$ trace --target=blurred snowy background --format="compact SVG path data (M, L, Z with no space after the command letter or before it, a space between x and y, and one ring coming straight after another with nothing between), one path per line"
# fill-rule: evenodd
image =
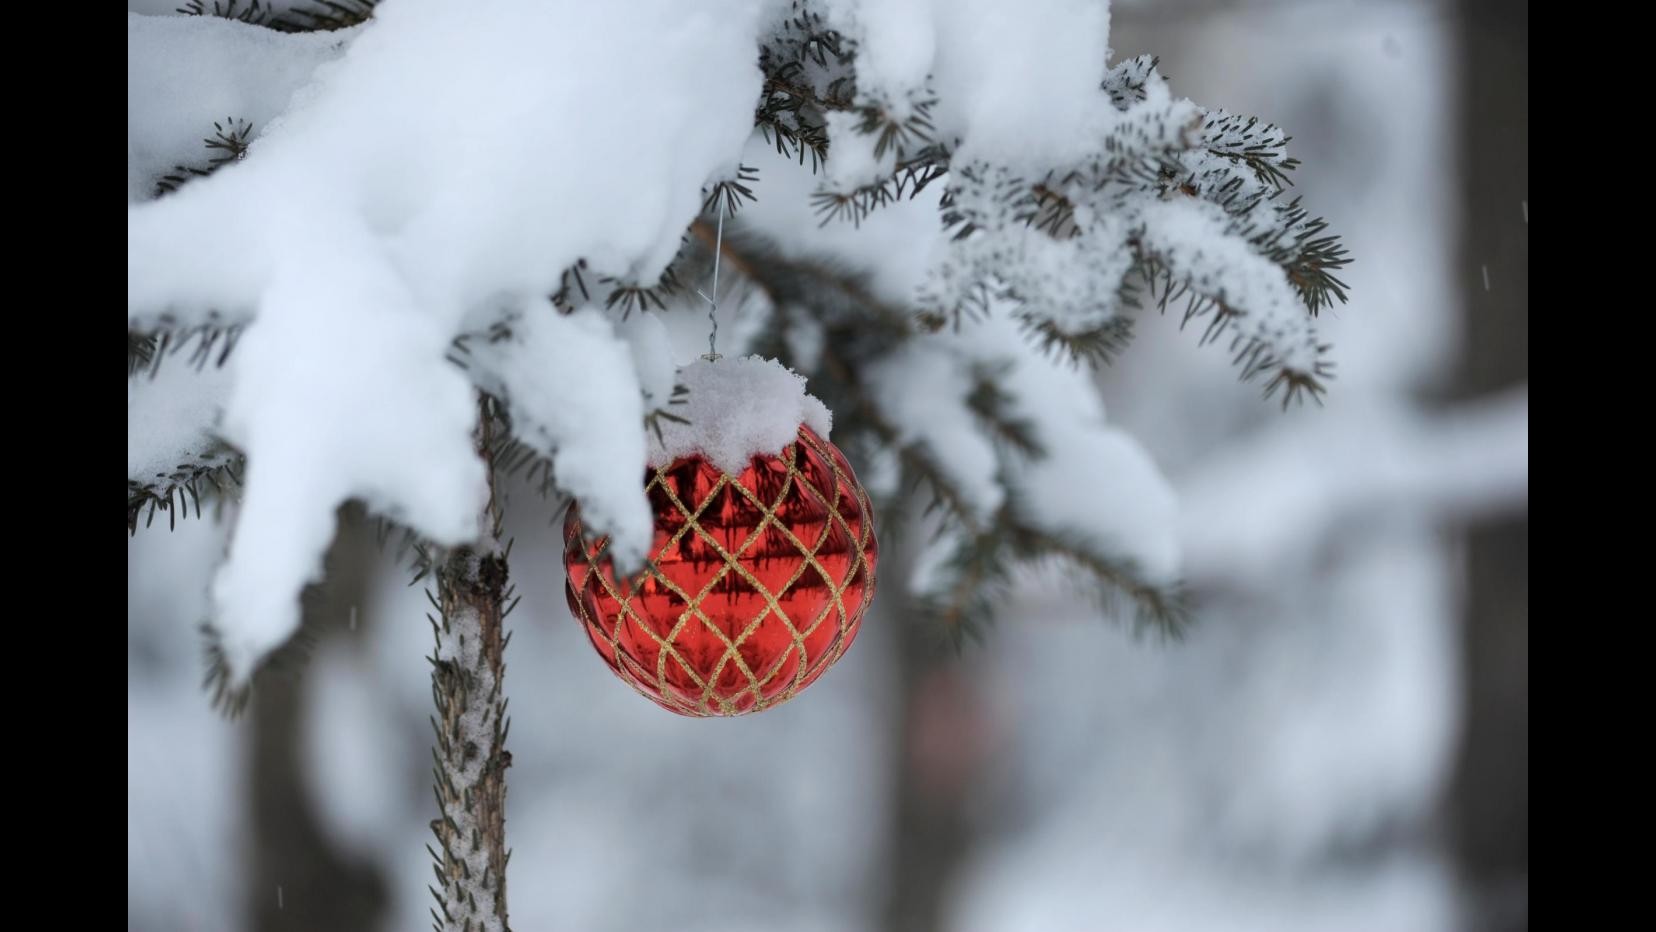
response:
M524 600L509 622L511 912L515 929L1058 932L1089 930L1426 930L1527 928L1527 6L1418 2L1116 2L1111 29L1116 57L1156 53L1176 92L1209 106L1268 116L1293 134L1297 187L1349 242L1351 299L1323 325L1339 367L1325 406L1281 412L1235 381L1235 369L1167 320L1143 320L1135 345L1097 380L1111 418L1142 441L1181 494L1183 548L1199 623L1182 643L1139 639L1031 575L984 645L956 657L907 622L897 582L886 582L856 647L807 697L756 717L692 722L668 715L613 680L568 615L553 517L527 489L514 489L512 573ZM238 722L220 718L199 686L206 586L227 530L207 520L141 532L129 542L129 929L139 930L401 930L427 927L431 793L426 601L351 511L329 561L333 587L306 605L318 649L298 674L276 680Z

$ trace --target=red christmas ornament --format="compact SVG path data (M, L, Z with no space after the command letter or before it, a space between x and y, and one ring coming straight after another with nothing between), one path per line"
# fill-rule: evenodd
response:
M646 472L646 490L656 518L649 568L631 580L616 580L607 552L607 538L584 543L578 507L572 507L565 523L567 591L570 607L601 656L621 679L664 708L689 716L729 716L764 710L792 698L822 675L851 645L873 595L877 554L870 502L840 450L801 424L796 441L774 456L755 456L739 475L728 475L700 456L684 457Z

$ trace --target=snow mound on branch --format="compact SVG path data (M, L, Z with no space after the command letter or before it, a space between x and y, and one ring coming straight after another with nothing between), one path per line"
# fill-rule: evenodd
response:
M679 380L688 390L688 404L670 412L687 420L688 424L661 419L661 437L649 436L649 465L660 466L682 457L702 455L719 469L734 476L746 468L753 457L776 455L794 440L802 423L827 441L831 427L831 414L823 403L806 392L806 379L774 360L753 356L736 359L710 361L703 358L681 370Z
M128 205L129 329L150 329L166 314L179 324L251 321L229 364L233 379L223 431L248 456L246 499L214 595L214 615L237 681L297 628L300 589L320 575L338 504L357 497L444 547L476 540L486 475L470 439L477 412L472 379L446 358L457 335L486 331L501 314L557 291L561 272L584 257L594 272L649 286L672 259L701 203L700 187L729 166L749 135L761 80L755 57L758 0L684 6L664 0L602 5L578 0L403 0L382 5L337 57L299 75L328 55L310 38L255 34L201 17L165 24L128 24L133 44L197 48L188 65L197 86L243 87L236 68L251 36L293 64L271 68L256 93L201 106L282 106L244 159L157 201ZM644 431L641 418L614 422L610 403L587 391L548 401L533 392L579 380L595 361L559 355L540 364L571 368L562 378L502 386L514 414L559 402L567 409L536 418L560 475L606 457L615 431ZM593 515L614 515L617 546L644 549L650 528L624 517L643 513L642 483L595 483L583 503ZM161 71L171 59L159 51L131 55L129 83L170 84ZM174 150L129 137L129 197L138 190L133 163L163 164ZM612 391L637 399L643 386L624 346ZM176 144L194 151L211 122ZM590 434L564 427L600 423ZM531 358L513 372L536 372Z
M1107 423L1104 406L1087 371L1056 363L1022 334L1003 303L984 319L961 329L918 337L871 373L874 402L906 444L912 444L953 484L975 519L987 523L1005 503L1027 524L1053 537L1128 563L1148 582L1167 585L1179 576L1178 503L1171 486L1136 439ZM1025 423L1043 452L1025 459L997 457L994 442L967 401L976 381L988 375L1006 396L1007 418Z
M878 406L895 429L900 443L920 446L934 469L946 477L960 493L963 506L981 523L988 524L1006 499L997 454L991 440L983 434L967 400L974 387L968 365L952 353L940 351L935 343L919 339L869 369L867 381Z
M148 16L128 14L128 121L129 203L150 199L159 178L179 165L201 168L214 153L203 146L216 121L231 131L236 120L247 121L256 133L286 108L295 91L307 83L320 65L338 57L362 28L295 35L219 17Z
M228 390L228 373L223 369L207 365L199 371L181 359L165 360L153 374L141 373L128 379L128 478L145 481L164 476L214 445L214 426Z
M1019 519L1051 536L1133 565L1147 582L1170 583L1181 574L1177 495L1142 445L1111 423L1089 373L1043 350L1015 321L1016 305L997 299L983 319L966 322L961 329L917 336L864 372L870 401L896 434L899 445L919 455L954 488L965 511L986 526L1003 507L1011 505ZM887 205L871 214L858 230L848 224L821 226L812 221L809 206L810 175L788 172L789 165L758 139L743 160L760 166L759 201L741 215L788 257L825 258L868 273L871 293L899 305L917 290L949 239L936 221L941 185L929 187L917 198ZM1007 462L968 401L982 372L1008 396L1008 416L1026 422L1046 454L1023 462ZM929 583L923 572L916 576L914 591L926 591ZM934 554L940 562L949 555L947 545Z
M1047 455L1015 464L1010 479L1022 517L1042 530L1086 544L1093 551L1127 561L1145 581L1158 585L1172 585L1180 575L1181 555L1178 538L1178 499L1173 489L1142 445L1132 436L1106 422L1104 406L1085 371L1050 364L1030 354L1013 358L1001 386L1014 397L1016 410L1035 427Z
M583 521L608 530L614 541L612 555L622 567L641 565L646 551L637 541L649 541L655 524L639 479L645 454L644 431L616 429L623 425L643 425L645 403L638 384L645 370L636 363L638 347L625 341L602 311L590 306L565 316L546 306L530 308L513 327L514 339L479 348L474 356L499 387L490 390L513 392L513 431L519 439L543 451L554 452L558 484L583 503ZM654 319L641 313L631 331L649 333ZM665 372L670 392L671 367Z
M1017 166L1071 163L1088 157L1116 123L1117 115L1098 87L1107 69L1110 7L1104 0L947 0L829 0L828 19L858 42L857 85L867 99L899 102L936 93L935 139L959 139L972 156ZM831 132L835 152L846 134Z

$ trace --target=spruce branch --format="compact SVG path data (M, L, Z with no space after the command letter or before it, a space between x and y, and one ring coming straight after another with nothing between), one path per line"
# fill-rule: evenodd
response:
M950 583L944 590L915 596L913 610L944 637L957 654L962 653L968 641L981 646L1011 585L1011 555L1005 552L1006 539L1003 535L979 534L967 537L952 552L941 569Z
M486 458L491 470L491 488L502 489L508 481L521 481L537 493L540 498L561 503L569 496L558 486L552 451L542 450L520 436L514 429L509 406L504 400L491 398L489 409L491 418L489 447ZM512 339L512 326L518 317L514 314L492 322L486 332L462 334L454 339L448 359L463 369L470 370L473 363L471 348L474 343L494 344ZM428 550L422 549L413 565L416 575L411 585L421 579L434 568ZM671 404L682 404L682 391L675 391Z
M138 528L152 526L158 513L166 514L168 530L174 529L179 518L189 518L193 510L198 520L204 516L203 502L210 504L231 496L242 483L241 474L245 459L227 446L215 445L189 461L179 464L171 471L144 478L129 477L129 536L135 535Z
M215 311L203 323L181 326L169 317L160 318L154 330L142 331L129 330L129 378L145 372L153 379L164 360L188 350L187 363L200 372L210 362L216 367L222 367L235 347L246 326L239 322L228 322Z
M129 377L149 367L154 359L158 341L155 335L136 332L129 330L129 345L128 349Z
M864 385L862 369L914 334L903 311L879 303L851 276L814 263L770 253L743 236L726 233L723 246L726 265L765 291L775 304L811 308L827 326L819 361L822 378L813 381L813 392L835 401L834 408L848 430L872 436L877 443L897 453L909 488L925 485L932 495L926 513L941 517L938 534L953 536L962 541L947 562L954 584L945 592L922 596L918 609L938 622L956 644L977 638L1003 602L1010 571L1018 563L1055 562L1071 568L1098 605L1112 609L1122 600L1132 607L1135 628L1175 633L1185 625L1188 615L1179 587L1150 584L1134 567L1096 549L1087 542L1041 528L1022 517L1014 507L1003 507L987 523L979 519L976 507L923 445L903 442L900 431L885 418ZM1012 412L1010 396L997 386L995 371L980 371L967 405L1010 455L1039 458L1043 449L1032 425ZM882 334L869 343L867 330Z
M1119 615L1122 600L1131 607L1135 635L1150 631L1175 639L1181 637L1191 623L1187 599L1182 585L1160 586L1145 581L1136 567L1098 552L1090 543L1075 536L1041 529L1021 520L1010 520L1006 529L1012 552L1025 561L1034 562L1048 560L1076 571L1074 579L1085 593L1093 598L1106 615Z
M158 198L176 191L193 178L209 176L224 166L243 159L249 148L254 127L248 121L229 116L224 121L214 121L213 134L203 139L203 145L209 151L205 161L198 165L175 165L173 170L157 181L153 195Z
M503 433L495 440L495 446L491 455L497 483L504 479L521 480L543 498L552 499L562 495L557 486L552 458L513 435Z
M996 300L1011 302L1026 334L1048 351L1066 353L1074 363L1106 363L1125 347L1133 324L1119 312L1139 305L1146 289L1163 310L1172 301L1186 301L1184 323L1206 317L1205 343L1226 334L1245 381L1263 377L1267 398L1280 394L1285 403L1321 396L1332 369L1310 326L1290 320L1272 285L1262 292L1257 264L1233 247L1237 244L1279 269L1307 319L1347 297L1347 285L1335 274L1351 261L1343 245L1295 199L1282 198L1298 162L1286 154L1287 136L1277 127L1254 118L1169 102L1154 59L1142 56L1112 67L1101 87L1124 118L1103 142L1100 153L1078 164L1054 167L1032 181L994 163L953 164L941 206L945 228L954 232L950 252L925 285L919 322L927 330L982 317ZM1117 250L1125 227L1132 268L1099 261L1093 276L1077 275L1080 286L1059 284L1049 276L1021 275L1027 255L1068 256L1016 235L1032 229L1059 243L1081 243L1084 258L1098 236L1097 256ZM1160 253L1143 245L1173 216L1159 206L1173 200L1203 204L1204 233L1228 258L1223 264L1202 256L1203 244L1180 238L1181 256ZM827 218L858 218L882 198L876 191L863 202L820 194L818 208ZM1233 278L1250 276L1245 297L1228 292ZM1201 258L1200 268L1178 267L1180 258ZM1188 224L1196 219L1187 211L1177 221ZM1095 279L1094 295L1084 283Z
M192 16L206 16L225 19L254 25L269 26L277 15L272 7L261 3L260 0L251 0L245 6L238 0L213 0L210 7L205 0L190 0L174 10L178 14Z
M333 31L350 28L366 22L371 19L380 0L313 0L309 4L292 8L277 19L277 27L283 31L298 32Z
M852 112L858 109L850 93L850 83L842 81L830 84L827 90L820 91L806 82L804 65L798 61L783 63L773 69L767 69L762 91L769 96L788 99L775 101L778 109L794 111L808 106L819 115L828 112Z
M1016 214L1014 218L1047 234L1056 240L1069 239L1081 235L1082 231L1075 220L1075 204L1069 197L1062 193L1059 187L1052 185L1050 173L1048 179L1031 186L1028 199L1023 209ZM1076 177L1072 174L1063 180L1072 184Z
M902 443L892 431L889 441L897 450L910 488L916 490L923 485L929 490L930 498L922 517L939 516L936 534L940 535L958 527L968 536L974 538L984 536L986 531L969 496L961 489L938 463L931 451L918 444ZM883 434L891 429L881 421L871 421L877 431Z
M316 632L306 623L282 645L265 656L250 676L240 684L233 678L220 632L210 623L203 623L199 629L202 640L204 671L201 688L208 693L211 706L227 719L234 720L243 715L260 685L273 675L296 677L312 656L319 641ZM314 600L321 589L317 586L308 587L302 598Z
M1042 529L1020 518L1014 503L1003 509L984 532L965 536L958 541L940 570L944 586L917 597L915 609L938 625L958 651L967 640L982 643L985 630L992 625L1011 590L1016 567L1048 565L1062 572L1078 595L1093 602L1104 617L1119 617L1129 611L1135 637L1151 632L1167 638L1181 638L1190 622L1187 600L1182 585L1161 586L1147 582L1134 566L1098 552L1090 543L1075 536Z
M240 485L245 458L229 445L216 441L195 449L179 450L171 468L153 474L129 476L129 537L141 526L152 527L158 514L165 513L169 530L175 528L178 518L204 517L204 503L211 504L232 496ZM149 332L129 331L129 378L144 376L154 379L163 361L187 351L187 362L199 371L210 362L222 367L242 331L242 325L221 323L216 315L203 324L178 328L165 319L160 329Z
M272 676L292 680L298 677L315 652L328 625L344 622L343 609L361 596L352 588L360 579L360 568L351 560L352 547L344 542L357 539L349 532L368 519L364 504L353 500L337 508L336 517L340 531L324 558L322 580L306 586L299 596L301 607L299 628L288 640L259 660L253 670L240 679L233 677L221 632L209 621L200 627L205 668L201 687L208 692L212 706L226 718L237 719Z
M562 313L567 314L571 313L579 306L592 300L591 293L586 283L587 260L581 258L561 273L559 289L550 296L551 303Z
M1323 309L1332 307L1335 301L1346 303L1348 285L1331 273L1350 264L1351 257L1337 236L1322 235L1329 225L1323 218L1310 218L1297 199L1279 208L1280 232L1260 232L1254 240L1268 258L1284 268L1290 282L1299 293L1309 312L1315 316Z
M702 213L722 213L733 217L740 210L743 200L756 203L757 199L749 185L758 181L759 176L757 168L739 163L736 178L720 180L709 187L702 207Z
M979 424L990 437L1002 445L1009 454L1039 460L1047 455L1045 447L1037 435L1036 426L1030 419L1017 413L1014 408L1014 397L998 385L1001 371L980 366L975 374L974 387L966 399L966 405L976 415Z
M675 382L666 407L658 406L652 408L645 414L645 428L655 434L658 442L665 446L666 442L663 434L662 423L669 422L685 425L691 423L687 418L670 410L673 407L681 407L688 404L689 388L681 383Z
M803 68L806 64L815 64L818 69L827 70L836 65L849 65L855 54L855 44L828 25L825 16L809 1L793 0L792 14L783 21L780 31L772 34L761 48L761 66L770 72L770 66L793 65Z
M819 226L826 226L832 222L850 221L856 228L875 209L890 203L915 197L930 184L947 174L949 152L944 146L934 144L925 147L907 158L901 157L892 173L876 181L843 192L824 187L813 193L811 201L813 211L820 218Z
M205 0L190 0L174 11L184 15L217 17L264 27L281 32L294 33L341 30L360 25L372 17L379 0L314 0L279 11L269 4L254 0L242 7L237 0L213 0L210 6Z
M656 283L648 286L604 276L599 276L598 283L610 289L605 299L606 310L620 307L624 320L635 310L648 311L653 303L657 310L666 310L667 299L683 291L683 287L673 266L669 265L663 272Z
M1114 317L1100 325L1072 332L1064 330L1056 321L1036 313L1019 313L1019 320L1026 334L1047 354L1066 359L1073 365L1084 364L1094 369L1112 363L1133 339L1134 321L1127 317Z
M755 124L767 142L773 143L784 158L796 158L803 166L807 152L810 156L813 174L825 160L828 143L823 116L830 111L855 111L853 63L856 44L827 25L825 16L810 3L796 0L791 15L784 20L780 28L760 45L759 63L765 79L755 114Z
M1203 147L1207 153L1246 167L1261 185L1280 190L1292 184L1288 174L1300 165L1299 160L1286 156L1286 146L1291 139L1278 127L1254 117L1227 113L1221 110L1205 113L1201 130Z
M1149 55L1141 55L1118 63L1109 70L1101 86L1117 110L1126 111L1132 106L1147 99L1147 88L1151 81L1163 79L1157 70L1160 58Z
M606 309L620 308L624 321L635 311L666 310L670 298L687 290L678 274L687 259L686 251L690 244L691 231L688 227L682 236L679 251L661 272L654 283L650 284L593 271L585 258L579 259L561 273L559 288L548 297L558 312L568 314L585 304L601 299ZM713 187L709 200L746 197L752 199L752 192L738 182L721 182ZM753 181L757 175L739 173L739 181ZM510 337L510 331L497 332L495 339Z
M801 66L791 63L783 65L774 73L768 74L755 114L755 124L767 142L772 143L783 158L795 158L803 166L807 152L811 155L811 169L814 174L827 157L828 137L823 113L828 110L849 108L849 101L842 105L832 104L818 97L815 91L794 83L791 79Z
M416 585L434 570L434 546L413 528L384 515L376 515L373 519L373 536L380 556L390 556L394 564L401 567L406 563L406 569L411 575L409 586Z
M920 143L932 143L935 130L929 115L938 102L934 97L920 100L910 104L910 112L901 116L888 107L877 103L864 106L860 111L861 119L856 128L859 133L877 135L873 153L877 161L890 149L900 162L909 148Z
M1311 354L1308 363L1293 363L1284 357L1285 347L1279 340L1288 334L1262 329L1247 310L1203 290L1169 266L1159 255L1135 241L1137 260L1134 271L1161 312L1181 301L1185 304L1180 323L1181 330L1193 321L1207 320L1198 344L1214 343L1227 334L1230 338L1228 348L1233 364L1239 367L1239 380L1245 383L1264 377L1263 398L1268 401L1280 392L1282 409L1308 398L1320 405L1334 371L1333 362L1326 357L1332 344L1312 342L1303 348Z

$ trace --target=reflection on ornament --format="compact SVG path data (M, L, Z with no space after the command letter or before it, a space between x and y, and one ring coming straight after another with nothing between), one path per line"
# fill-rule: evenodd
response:
M571 611L582 624L596 649L620 678L663 707L687 716L729 716L764 710L790 699L813 682L847 650L873 597L877 551L870 502L840 451L803 424L796 440L775 456L756 456L738 476L724 473L697 455L648 471L646 488L656 521L649 568L630 580L615 579L604 538L584 543L578 508L573 506L565 523L567 590Z

